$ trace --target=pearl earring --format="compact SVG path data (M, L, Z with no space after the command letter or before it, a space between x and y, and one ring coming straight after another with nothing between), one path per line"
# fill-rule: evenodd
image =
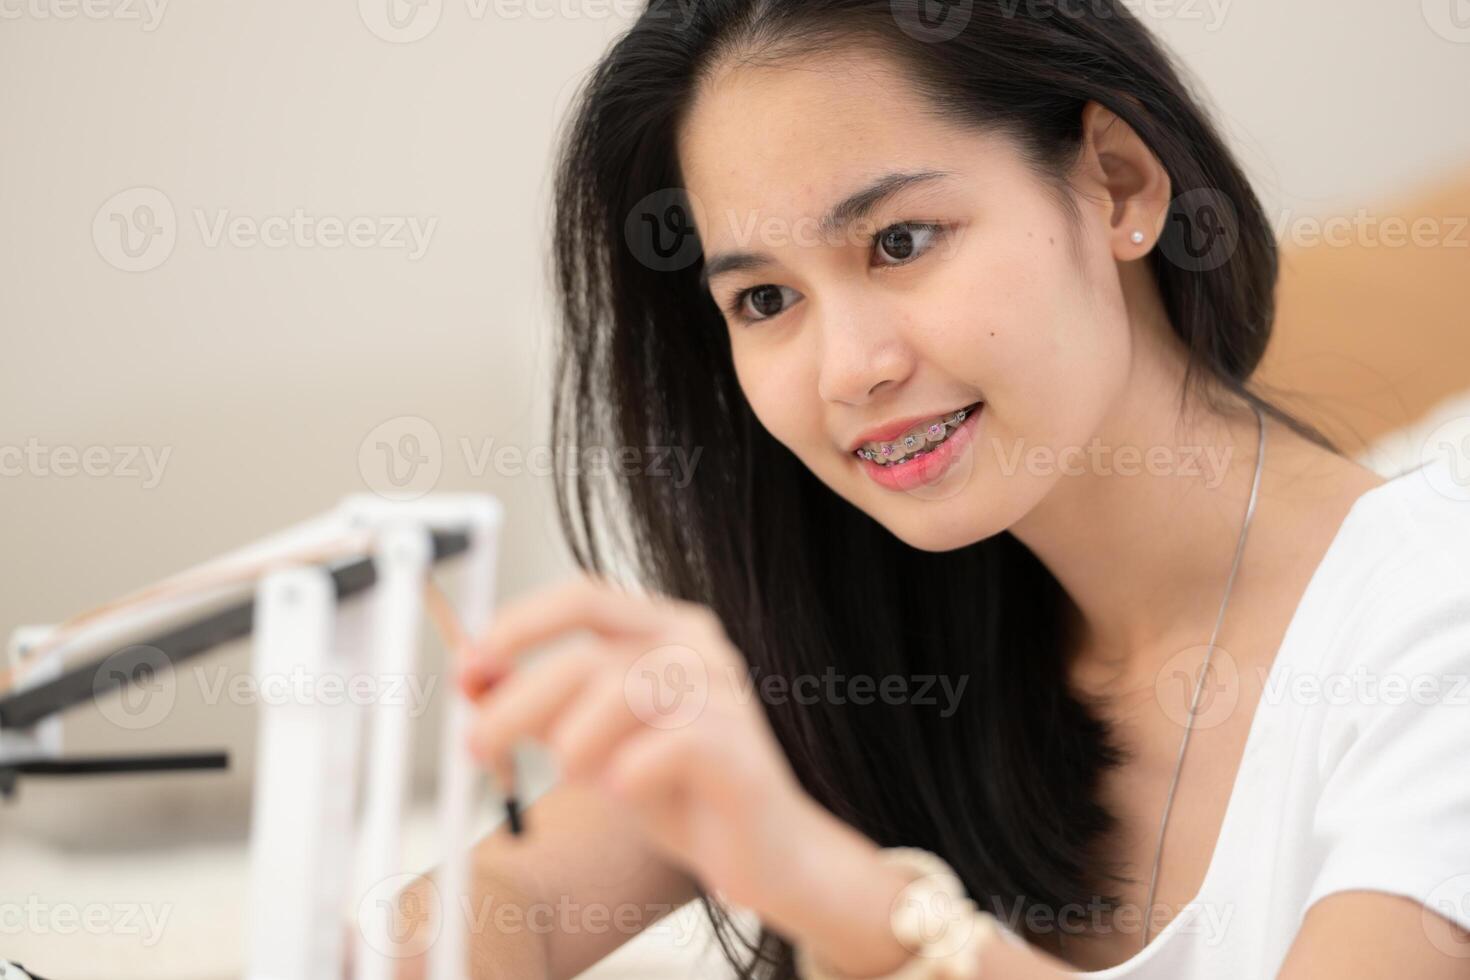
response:
M1131 235L1131 241L1135 244L1142 244L1146 238L1142 231L1134 230Z

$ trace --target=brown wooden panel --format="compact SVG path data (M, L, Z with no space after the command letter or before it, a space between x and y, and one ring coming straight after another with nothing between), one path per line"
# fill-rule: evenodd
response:
M1270 393L1332 436L1345 451L1354 452L1383 435L1413 423L1441 400L1470 390L1470 166L1416 192L1343 212L1332 243L1326 241L1323 223L1297 219L1284 231L1276 333L1257 377ZM1419 219L1419 240L1416 245L1412 234Z

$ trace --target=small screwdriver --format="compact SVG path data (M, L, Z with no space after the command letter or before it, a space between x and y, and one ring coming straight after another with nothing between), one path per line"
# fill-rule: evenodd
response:
M471 647L450 602L430 574L425 581L426 606L442 641L459 662ZM511 835L518 837L524 833L523 816L517 793L518 780L516 753L512 750L506 772L502 778L505 816Z

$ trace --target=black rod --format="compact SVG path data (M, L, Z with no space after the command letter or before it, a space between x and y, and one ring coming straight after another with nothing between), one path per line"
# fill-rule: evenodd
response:
M25 728L131 681L147 678L156 667L159 653L174 665L226 642L248 636L253 628L254 596L241 602L148 639L141 640L100 659L72 668L53 680L22 692L0 697L0 728ZM369 588L376 582L376 573L371 556L341 565L331 572L338 601ZM470 536L462 532L433 532L433 561L437 562L468 550Z
M215 770L228 768L228 752L218 752L101 757L77 757L48 760L34 760L10 764L6 767L28 776L84 775L195 770Z

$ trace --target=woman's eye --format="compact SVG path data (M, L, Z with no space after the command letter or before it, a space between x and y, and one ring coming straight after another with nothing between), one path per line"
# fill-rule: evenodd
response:
M892 266L902 265L920 256L932 246L933 241L944 229L939 224L899 223L885 228L872 237L873 248L891 261L880 261L879 265ZM787 309L799 294L789 287L772 284L763 284L738 292L728 303L728 312L742 322L748 324L773 318Z
M902 264L923 253L940 230L939 226L931 224L909 224L905 223L891 226L879 232L874 239L874 244L880 253L889 257L895 261L879 263L889 265Z
M771 284L764 284L740 292L734 298L731 304L732 312L743 321L749 322L767 319L781 313L785 308L783 301L787 294L796 295L796 291L788 287Z

